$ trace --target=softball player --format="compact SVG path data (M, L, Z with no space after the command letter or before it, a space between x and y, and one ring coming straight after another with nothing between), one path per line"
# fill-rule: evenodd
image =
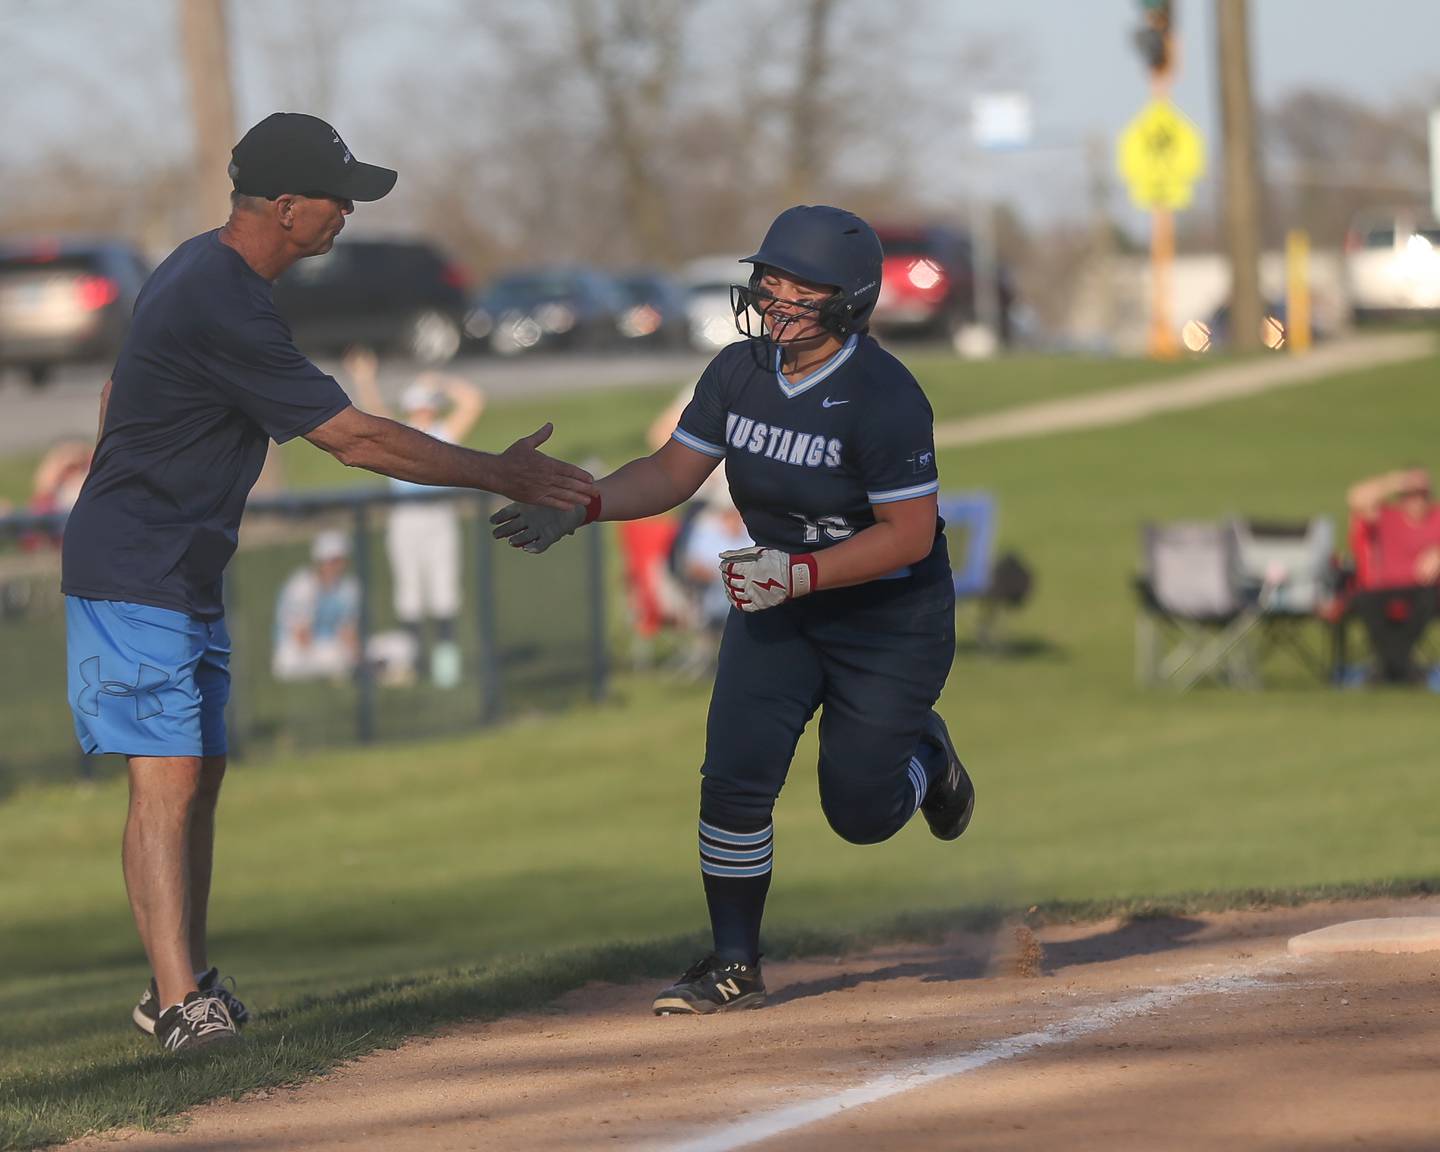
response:
M712 1013L764 1004L758 934L772 870L772 810L804 727L820 711L820 802L833 829L850 843L873 844L891 837L920 810L936 836L947 841L962 834L973 812L974 789L934 708L955 653L953 588L938 504L931 407L911 374L867 334L867 321L879 292L883 252L867 223L836 207L797 206L777 217L754 256L748 283L731 291L737 325L750 339L724 348L707 367L669 443L602 480L586 508L563 511L512 503L495 515L495 535L536 553L587 522L653 516L688 499L721 460L755 547L720 554L721 575L733 607L725 626L708 721L699 813L699 856L715 947L655 999L655 1013ZM760 317L760 331L749 331L750 309Z

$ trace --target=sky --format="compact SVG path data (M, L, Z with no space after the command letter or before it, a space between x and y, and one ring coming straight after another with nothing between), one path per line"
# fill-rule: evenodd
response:
M1148 80L1129 35L1140 22L1137 0L1012 0L1007 5L961 0L948 9L958 34L981 35L1022 46L1014 88L1030 95L1037 148L988 158L993 182L1031 212L1060 185L1084 195L1082 145L1089 136L1102 136L1108 149L1149 97ZM1440 0L1249 0L1252 82L1256 104L1270 106L1297 89L1322 86L1383 107L1425 97L1440 101ZM1199 202L1207 202L1218 174L1219 89L1215 63L1214 0L1175 0L1181 62L1172 95L1178 107L1194 121L1210 148L1209 181L1197 190Z
M1025 93L1032 103L1034 146L1017 152L985 155L977 169L965 123L935 141L923 174L940 199L964 193L977 179L1015 203L1027 218L1086 213L1085 142L1099 139L1106 153L1148 96L1148 82L1130 36L1140 17L1138 0L944 0L933 7L937 24L925 37L939 45L983 38L996 44L1005 63L993 86ZM183 83L175 57L173 0L0 0L0 85L20 52L29 81L4 92L8 130L0 136L0 168L46 153L83 152L100 138L154 108L137 96L134 71L139 60L147 82L169 106L183 105ZM1440 0L1250 0L1253 77L1257 101L1264 106L1301 87L1326 87L1381 106L1425 98L1440 100ZM427 33L454 0L409 0L404 6L357 0L370 14L346 33L354 40L335 86L347 138L363 157L363 125L384 102L388 86L403 81L392 46ZM1213 0L1176 0L1182 60L1173 96L1211 145L1210 177L1197 188L1197 203L1206 204L1214 188L1218 89L1214 65ZM265 63L265 45L237 36L237 116L247 125L294 96L294 88L281 92ZM182 117L164 117L146 128L145 148L154 156L184 152L187 128ZM232 23L245 24L248 11L285 13L306 0L231 0ZM886 12L890 0L853 0ZM1115 205L1124 205L1123 191L1116 186Z

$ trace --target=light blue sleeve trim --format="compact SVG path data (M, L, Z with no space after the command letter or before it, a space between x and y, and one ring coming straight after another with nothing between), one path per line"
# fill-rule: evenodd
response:
M672 438L691 449L714 458L723 458L726 454L726 449L722 446L713 445L690 434L677 427L672 434Z
M878 504L903 501L937 493L939 489L939 478L930 482L906 488L879 492L867 492L867 498L871 504Z

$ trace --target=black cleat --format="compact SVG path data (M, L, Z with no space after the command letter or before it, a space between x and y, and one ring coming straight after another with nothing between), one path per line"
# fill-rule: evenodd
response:
M653 1009L656 1015L683 1014L710 1014L718 1012L758 1008L765 1004L766 993L759 965L749 965L739 961L725 962L713 953L693 964L672 986L663 990L654 1000Z
M198 981L199 992L217 997L223 1002L234 1024L238 1027L243 1027L249 1022L249 1011L234 993L234 978L222 978L217 968L211 967ZM154 1035L157 1021L160 1013L156 980L152 979L132 1012L132 1020L138 1029L148 1035Z
M972 817L975 800L975 791L967 772L957 754L943 718L932 709L926 725L925 736L943 750L947 758L947 767L941 776L933 782L920 807L934 837L944 841L956 840L964 832Z
M183 1055L189 1055L209 1048L240 1042L239 1033L222 1000L216 995L196 991L188 994L182 1004L172 1006L159 1015L153 1034L167 1052Z

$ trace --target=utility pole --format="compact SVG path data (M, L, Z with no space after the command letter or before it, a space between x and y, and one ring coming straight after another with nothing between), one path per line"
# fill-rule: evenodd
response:
M1151 209L1151 310L1148 341L1149 354L1156 359L1173 359L1180 351L1171 313L1173 271L1175 256L1175 224L1173 208L1157 205ZM1143 21L1135 36L1135 42L1149 70L1152 102L1168 104L1177 62L1177 49L1172 0L1141 0Z
M1232 271L1230 339L1236 351L1254 351L1261 347L1262 304L1259 286L1260 232L1260 203L1254 108L1252 97L1247 0L1216 0L1224 162L1224 214L1228 253Z
M194 136L192 198L196 224L204 228L218 226L228 217L231 183L227 170L236 135L230 72L225 0L179 0L181 41L189 87Z

